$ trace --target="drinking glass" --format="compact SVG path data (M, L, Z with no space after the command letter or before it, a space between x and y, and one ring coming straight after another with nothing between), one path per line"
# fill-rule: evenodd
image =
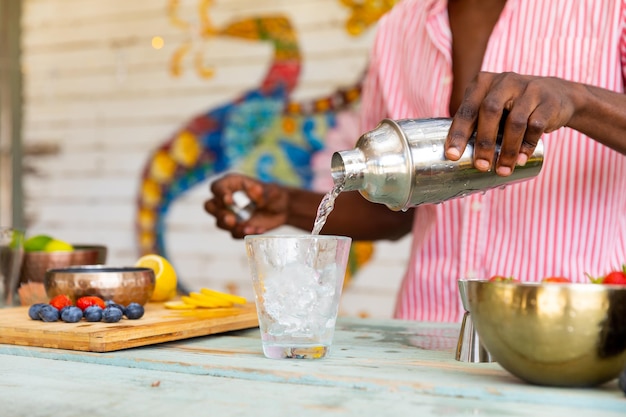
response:
M23 256L23 248L24 232L20 230L9 227L0 227L0 307L9 307L18 305L17 289L19 285L20 273Z
M351 242L350 237L321 235L247 235L245 239L246 250L255 292L255 298L264 355L269 358L280 359L284 358L317 359L327 356L331 347Z

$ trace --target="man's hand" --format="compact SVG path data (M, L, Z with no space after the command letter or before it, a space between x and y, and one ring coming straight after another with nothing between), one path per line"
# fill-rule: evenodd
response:
M533 152L541 136L567 125L575 111L574 95L571 88L576 84L557 78L528 76L511 73L495 73L481 72L470 85L467 90L463 101L455 115L445 145L445 156L451 160L459 160L474 130L476 134L474 149L474 166L482 172L495 168L497 175L507 176L512 173L516 165L524 165ZM495 161L496 140L500 124L505 114L503 138L498 158Z
M287 216L288 202L288 192L278 185L274 184L263 183L247 176L236 174L228 174L214 181L211 185L212 198L206 201L204 207L207 212L215 217L217 227L229 231L234 238L241 238L249 234L260 234L285 224ZM255 208L250 218L246 221L238 221L237 217L230 207L234 204L233 195L237 191L244 191L254 204Z

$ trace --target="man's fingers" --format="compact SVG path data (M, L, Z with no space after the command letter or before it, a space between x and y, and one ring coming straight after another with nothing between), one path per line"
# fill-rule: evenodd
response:
M445 142L444 149L446 158L455 161L459 159L465 150L467 144L475 130L481 103L490 86L490 82L483 81L494 74L482 73L477 78L466 90L464 99L454 117Z
M528 118L533 109L534 104L521 99L510 106L510 110L504 120L502 131L503 138L501 144L495 169L497 174L503 176L511 175L517 164L525 165L526 159L520 157L521 147L527 130Z
M474 166L481 171L486 171L490 170L495 159L496 146L498 133L503 115L505 111L504 106L508 99L506 100L494 94L490 94L483 102L481 106L477 127L474 145Z

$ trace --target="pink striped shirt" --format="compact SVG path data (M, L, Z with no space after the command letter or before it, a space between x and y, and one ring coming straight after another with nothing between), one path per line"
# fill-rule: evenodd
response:
M433 321L458 321L463 313L458 294L457 280L461 278L487 278L498 273L533 282L550 275L565 275L576 281L586 281L585 272L598 276L626 262L626 157L571 129L565 128L544 136L545 158L542 173L534 180L486 193L417 208L410 261L398 295L395 316L399 318ZM486 71L555 76L623 92L626 66L625 0L508 0L492 33L481 68ZM371 129L384 117L395 119L447 116L452 85L451 36L445 0L404 0L380 21L363 99L363 131Z

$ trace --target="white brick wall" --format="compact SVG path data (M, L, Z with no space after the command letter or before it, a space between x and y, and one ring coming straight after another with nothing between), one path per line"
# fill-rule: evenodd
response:
M181 78L169 74L169 61L173 52L189 35L169 24L166 0L24 0L23 52L25 115L23 136L25 149L46 148L59 150L49 155L30 155L24 160L28 170L24 180L28 234L46 233L76 243L98 243L108 245L110 265L131 265L138 257L133 229L135 201L140 171L150 151L192 116L255 86L264 74L270 51L265 45L216 38L204 43L205 60L215 68L215 77L209 80L198 77L188 62ZM295 97L299 99L321 96L339 87L353 84L364 68L372 33L356 38L349 36L343 26L349 14L337 0L215 0L210 15L216 25L235 18L279 12L288 15L297 29L304 58L304 68ZM174 203L168 216L168 247L173 263L190 288L209 286L222 289L235 285L243 295L251 295L243 244L213 226L213 219L204 213L201 205L209 196L208 185L202 185ZM390 317L398 283L403 272L409 247L406 239L399 243L378 243L374 261L366 266L345 294L342 310L347 315L366 314L378 317ZM181 17L193 18L197 1L181 1ZM157 35L165 38L165 47L159 51L151 48L151 38Z

